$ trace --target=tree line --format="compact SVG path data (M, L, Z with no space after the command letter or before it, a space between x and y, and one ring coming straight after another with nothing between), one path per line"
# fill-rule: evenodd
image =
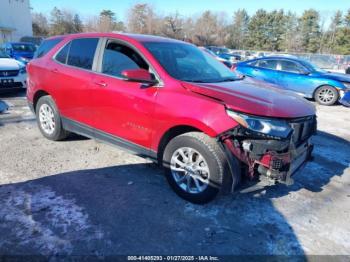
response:
M159 35L187 41L200 45L218 45L236 49L293 52L322 53L328 53L350 55L350 9L346 12L336 11L325 27L326 20L316 9L307 9L300 15L289 11L279 10L268 11L260 9L250 16L245 9L236 10L231 17L225 13L215 13L208 10L195 17L185 17L177 12L164 15L157 13L151 4L134 4L129 10L125 22L119 20L114 12L110 10L102 10L98 15L89 17L82 21L79 15L70 10L54 7L49 15L33 12L32 17L33 33L37 36L47 36L83 32L106 32L115 31Z

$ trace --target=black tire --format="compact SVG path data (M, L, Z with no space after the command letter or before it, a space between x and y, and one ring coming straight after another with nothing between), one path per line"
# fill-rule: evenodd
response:
M204 204L209 202L214 199L221 189L223 189L224 183L229 183L230 188L232 184L232 179L225 154L224 153L218 144L215 139L211 138L205 134L200 132L190 132L178 136L172 139L166 147L163 156L163 165L165 168L167 180L172 188L176 193L178 195L188 201L197 204ZM209 169L209 175L207 187L202 192L192 193L180 187L174 177L170 167L173 155L181 148L192 148L204 158ZM235 178L234 185L237 185L240 177L240 172L237 172L233 177Z
M314 98L316 102L322 105L324 105L329 106L334 104L338 101L339 95L337 91L334 87L326 85L327 86L322 86L318 88L315 92ZM328 97L323 96L327 93L328 95Z
M44 137L45 137L50 140L57 141L65 139L69 134L69 132L63 129L62 124L61 118L58 111L56 106L51 96L47 95L48 96L44 96L40 97L37 103L35 108L36 114L36 118L39 129ZM50 108L52 110L53 114L53 120L55 125L53 129L52 133L48 133L45 129L43 123L41 123L39 113L40 115L40 110L42 107L46 107L46 106Z

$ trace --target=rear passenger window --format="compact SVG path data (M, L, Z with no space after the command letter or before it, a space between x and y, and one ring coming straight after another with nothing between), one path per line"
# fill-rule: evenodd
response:
M56 38L54 39L44 40L35 53L34 58L39 58L45 55L60 42L62 41L62 38Z
M70 48L70 44L72 43L69 43L63 47L58 53L55 58L58 62L65 64L66 64L67 60L67 56Z
M91 70L96 49L99 39L97 38L84 38L82 39L77 39L72 41L70 45L70 48L67 61L67 64L73 66L85 69Z
M257 65L257 66L262 68L271 69L275 70L277 66L277 61L275 60L259 60L258 64Z

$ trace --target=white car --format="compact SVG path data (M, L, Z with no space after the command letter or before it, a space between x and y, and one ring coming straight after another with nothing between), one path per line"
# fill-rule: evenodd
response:
M0 51L0 90L7 89L22 88L26 88L26 78L27 76L26 69L25 65L21 62L14 59L10 57L6 54L4 52Z

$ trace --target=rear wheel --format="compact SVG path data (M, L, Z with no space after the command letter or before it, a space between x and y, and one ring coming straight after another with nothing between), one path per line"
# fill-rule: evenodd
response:
M222 187L224 182L229 175L226 157L215 140L200 132L190 132L176 137L170 141L165 150L163 158L163 164L166 168L166 176L170 185L179 196L193 203L200 204L206 203L214 199Z
M38 101L36 107L36 117L39 129L44 136L49 139L56 141L65 139L69 133L63 129L60 116L58 112L57 108L51 96L42 96Z
M322 86L317 89L315 93L315 101L322 105L333 105L338 99L338 93L336 89L334 87L330 86Z

